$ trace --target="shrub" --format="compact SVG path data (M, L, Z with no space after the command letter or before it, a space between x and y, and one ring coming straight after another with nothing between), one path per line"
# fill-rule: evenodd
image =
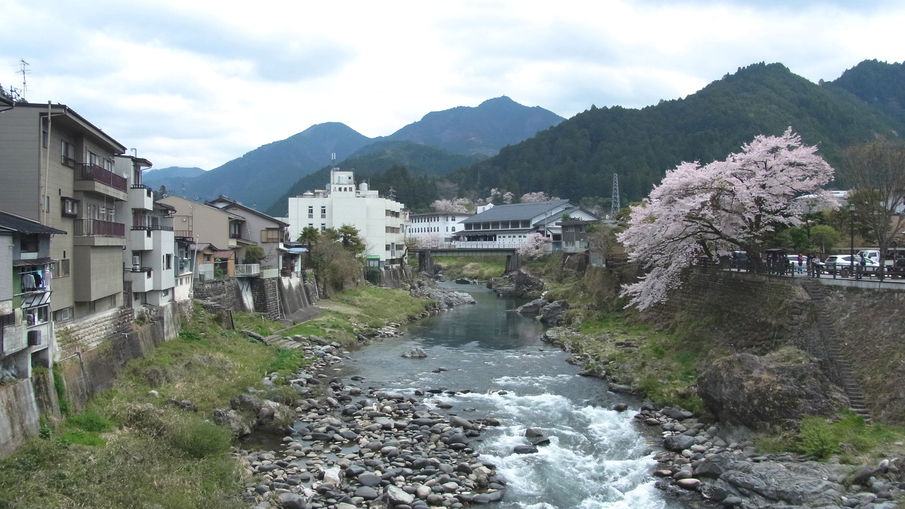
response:
M818 458L824 459L834 453L838 452L838 443L831 427L827 420L820 417L810 416L804 418L801 422L799 437L801 441L801 448L804 453L813 455Z
M226 453L230 450L232 435L230 430L207 421L182 420L169 425L168 433L171 443L191 457L198 459L213 455Z

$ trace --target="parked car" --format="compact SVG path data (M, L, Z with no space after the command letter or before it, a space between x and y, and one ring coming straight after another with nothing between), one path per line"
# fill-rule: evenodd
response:
M854 264L852 255L836 255L831 255L824 261L823 270L829 274L838 274L843 277L848 277L853 271L856 275L859 270L871 276L879 270L879 262L870 258L864 258L864 264L863 269L860 263L860 256L854 255Z

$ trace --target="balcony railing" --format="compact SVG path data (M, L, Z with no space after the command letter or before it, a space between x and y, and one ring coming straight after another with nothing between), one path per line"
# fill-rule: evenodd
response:
M174 237L182 239L192 239L194 238L193 234L193 230L189 229L181 229L183 230L176 229L174 232Z
M78 171L76 176L76 180L92 180L109 186L120 191L127 192L128 187L128 183L127 179L101 167L90 163L80 163L78 166Z
M153 231L157 230L164 231L174 231L173 226L155 225L133 224L131 228L132 231L141 230L146 230Z
M75 236L104 237L125 237L125 226L124 224L94 219L75 219Z
M145 191L146 197L151 198L153 197L153 192L151 188L145 185L141 184L133 184L132 186L131 184L131 189L144 189Z
M259 264L235 264L235 276L238 277L256 276L261 273Z

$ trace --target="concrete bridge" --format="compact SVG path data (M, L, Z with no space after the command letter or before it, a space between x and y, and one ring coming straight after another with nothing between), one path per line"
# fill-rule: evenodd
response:
M433 256L448 257L473 257L477 258L488 257L506 257L506 262L505 273L516 271L521 267L520 258L515 248L488 248L484 249L472 248L435 248L431 249L417 249L409 251L418 254L418 271L429 271L429 268L433 266Z

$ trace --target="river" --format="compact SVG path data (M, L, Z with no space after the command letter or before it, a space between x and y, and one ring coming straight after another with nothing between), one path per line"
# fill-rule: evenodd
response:
M478 304L462 306L404 327L404 336L386 339L355 352L345 364L343 376L360 375L365 380L356 384L414 395L417 391L444 389L442 394L426 393L429 404L447 403L453 407L446 411L468 419L490 417L500 420L500 427L487 427L474 447L485 461L492 462L509 485L504 501L493 506L497 509L674 509L682 506L662 498L650 475L653 466L652 449L631 421L640 403L606 391L605 382L576 375L580 369L564 361L569 355L540 341L544 327L530 316L521 316L513 310L524 301L500 298L483 286L448 285L450 289L472 293ZM524 434L529 427L541 432L551 442L533 454L513 454L513 446L529 443ZM425 349L428 358L401 358L402 354L415 346ZM629 410L621 413L610 409L618 402L629 403ZM458 391L453 396L444 391Z

